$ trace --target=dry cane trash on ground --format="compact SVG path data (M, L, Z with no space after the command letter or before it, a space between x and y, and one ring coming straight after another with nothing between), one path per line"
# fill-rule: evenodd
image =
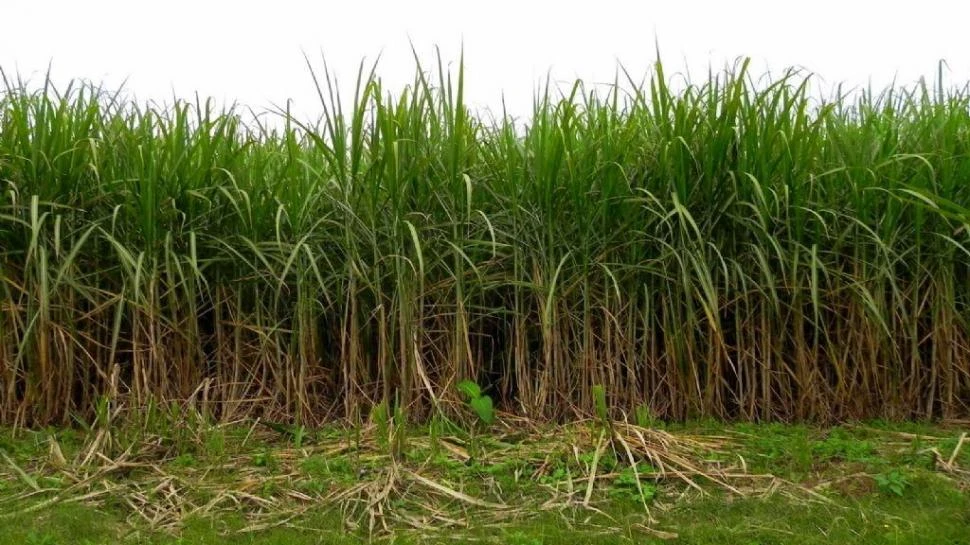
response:
M489 436L486 448L459 437L416 434L406 438L409 455L402 456L389 451L374 425L298 447L281 441L279 434L257 422L228 424L221 429L245 428L244 445L273 445L272 450L255 450L222 456L217 461L181 466L173 444L162 436L145 435L123 447L119 439L103 431L92 434L69 460L53 435L48 440L47 455L19 464L3 452L0 476L23 483L24 492L0 500L4 516L41 511L61 502L120 507L134 526L176 534L188 518L229 513L244 513L246 524L236 532L254 532L292 523L310 509L330 509L340 513L346 529L381 534L405 528L423 533L468 526L471 516L477 525L522 520L543 512L559 512L569 524L580 524L592 512L610 517L597 506L604 502L605 488L619 477L623 467L637 475L633 481L640 498L646 498L643 488L663 485L667 495L641 502L644 515L641 531L658 538L677 535L663 530L663 512L682 497L716 491L736 496L783 494L798 501L829 501L822 493L832 482L807 487L770 474L751 472L732 435L671 432L617 421L607 428L588 422L545 428L509 417ZM355 460L356 466L314 488L309 486L301 467L308 460ZM931 449L940 473L967 484L970 472L957 461L968 440L965 432L950 453ZM528 483L522 496L510 479L504 485L487 470L515 461L514 483Z

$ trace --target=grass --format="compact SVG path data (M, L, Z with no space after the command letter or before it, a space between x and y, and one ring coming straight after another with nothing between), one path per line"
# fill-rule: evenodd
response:
M651 448L628 443L638 461L634 469L622 452L603 447L596 422L532 429L523 422L480 437L486 458L468 458L469 434L441 434L434 440L425 426L407 429L408 456L398 460L374 436L373 426L355 434L336 426L307 431L306 444L297 448L289 437L268 427L242 422L217 428L188 424L191 435L147 435L125 426L118 426L119 453L112 460L109 449L88 460L88 451L105 446L96 433L84 434L62 429L3 431L1 446L6 458L0 469L0 543L43 544L77 543L98 544L254 543L509 543L513 544L620 543L799 544L846 542L865 544L964 544L970 524L970 461L964 448L956 452L957 464L944 464L954 451L944 449L966 435L966 423L921 425L918 434L903 427L870 422L834 427L727 424L716 430L699 421L675 425L667 432L632 427L615 438L646 432ZM670 470L662 475L656 468L673 452L689 453L693 484ZM214 453L204 447L212 433L220 436L223 450ZM586 482L595 483L587 495Z
M695 83L666 75L660 61L641 83L624 72L605 94L576 85L539 92L529 120L474 115L463 103L464 65L451 72L439 62L431 71L419 65L412 86L389 93L375 72L361 68L354 97L336 95L332 74L311 72L320 92L322 118L307 123L281 112L277 125L199 100L162 105L133 104L119 92L79 83L61 90L4 76L0 119L0 422L10 426L76 425L108 429L115 414L181 404L222 422L258 417L298 429L340 420L361 424L380 405L415 422L460 414L459 382L473 380L501 412L554 421L607 413L645 421L715 418L759 421L957 418L970 413L969 274L970 90L938 80L882 90L841 91L825 101L814 96L811 76L795 71L760 79L743 62Z

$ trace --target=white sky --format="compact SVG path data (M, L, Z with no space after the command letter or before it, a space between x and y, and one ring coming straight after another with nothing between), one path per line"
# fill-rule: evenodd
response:
M173 93L187 98L196 93L261 108L293 98L298 112L318 113L313 87L303 56L304 50L319 69L322 51L345 85L353 81L359 61L382 55L379 70L387 88L395 91L413 78L410 39L427 68L434 61L434 45L440 46L445 60L456 62L464 42L468 102L475 107L499 108L503 91L512 113L527 114L535 87L550 72L556 80L612 81L618 60L639 77L655 58L655 41L659 42L668 73L688 67L699 76L740 56L751 56L758 71L801 65L831 82L884 85L893 79L907 84L922 75L935 77L938 60L946 59L953 84L970 80L970 38L966 28L970 9L962 0L883 1L825 0L773 1L620 1L606 0L572 1L489 0L313 1L281 0L261 2L209 0L0 0L0 67L37 81L51 62L55 82L79 77L116 86L127 78L126 89L140 99L169 100Z

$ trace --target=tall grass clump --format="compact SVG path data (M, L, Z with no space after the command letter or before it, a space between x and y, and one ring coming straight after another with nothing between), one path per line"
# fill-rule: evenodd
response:
M661 418L800 419L951 417L970 414L970 185L970 91L936 82L815 98L810 77L791 71L769 81L752 77L745 62L674 90L659 61L645 83L625 77L611 91L598 94L577 83L566 91L541 91L528 121L472 115L464 101L464 69L417 70L412 86L390 94L372 70L359 72L354 97L340 96L330 74L313 74L324 114L314 123L283 114L275 126L200 101L144 106L90 84L37 88L5 75L0 119L0 423L19 425L61 423L88 415L102 402L133 408L160 401L184 401L216 419L258 415L308 426L333 417L361 421L380 403L403 408L415 419L439 411L460 414L457 384L474 380L505 410L543 419L593 413L599 396L618 417L638 409Z

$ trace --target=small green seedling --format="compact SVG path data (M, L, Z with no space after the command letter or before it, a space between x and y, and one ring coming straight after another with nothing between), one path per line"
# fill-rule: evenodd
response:
M596 415L604 427L610 427L611 423L609 417L609 412L606 397L605 387L601 384L597 384L592 386L591 390L593 398Z
M491 397L487 395L483 395L481 389L478 384L470 380L463 380L458 385L459 391L463 393L467 399L469 405L478 417L480 421L486 425L491 425L495 419L495 411Z
M371 408L370 418L377 428L377 438L380 445L389 452L394 459L400 459L405 451L407 424L407 416L401 406L395 403L392 409L385 400Z
M657 422L649 405L645 403L637 406L634 413L634 417L636 425L643 428L650 428L655 426Z
M370 419L377 429L377 441L382 448L388 448L390 442L389 438L390 418L388 406L385 400L371 407L370 415Z
M401 405L395 404L393 412L393 428L390 439L391 443L391 454L394 459L399 460L403 458L404 454L407 450L407 415Z
M463 380L457 386L459 390L467 400L469 406L477 416L479 421L486 427L494 423L495 417L495 411L491 397L483 394L478 384L470 380ZM475 451L484 459L484 450L479 443L478 439L473 428L470 433L470 439L472 456L476 457Z
M253 467L266 468L274 468L276 464L275 458L272 452L266 448L253 455L252 460Z

